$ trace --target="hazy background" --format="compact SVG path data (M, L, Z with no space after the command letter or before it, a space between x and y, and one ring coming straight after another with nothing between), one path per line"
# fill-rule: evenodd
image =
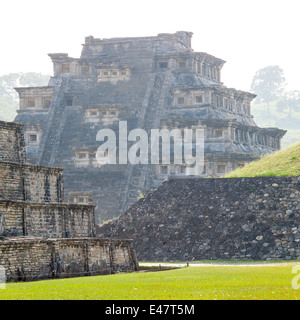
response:
M85 37L92 35L96 38L155 36L159 33L174 33L178 31L193 31L192 46L195 51L205 52L227 61L223 67L221 80L228 87L249 91L253 77L258 70L272 65L278 66L283 70L287 84L286 91L297 90L300 96L300 47L299 43L300 19L300 0L187 0L183 1L173 0L139 0L87 0L83 1L73 0L53 0L49 1L27 0L1 0L0 5L0 25L1 39L0 62L0 120L13 121L19 107L19 100L13 86L34 86L47 85L49 78L53 73L51 61L47 53L67 52L71 57L79 58ZM267 106L266 102L258 104L257 98L252 104L251 112L257 125L261 127L278 127L288 131L282 140L282 147L286 147L300 140L300 101L290 115L288 109L278 110L277 103L282 97L278 97Z
M299 37L300 25L299 18L300 4L299 0L190 0L181 1L159 0L144 1L129 0L123 1L103 0L53 0L49 1L27 0L2 0L0 5L1 11L0 28L1 32L0 75L13 72L39 72L52 75L52 64L47 54L57 52L65 52L74 57L79 57L85 37L91 35L98 38L137 36L154 36L160 33L173 33L177 31L190 31L194 33L192 44L195 51L206 52L227 61L223 69L222 80L226 86L249 91L253 76L257 70L269 65L279 65L284 71L290 89L299 89L300 53Z

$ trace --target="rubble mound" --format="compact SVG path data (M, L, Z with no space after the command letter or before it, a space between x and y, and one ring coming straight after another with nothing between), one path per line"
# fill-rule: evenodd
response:
M130 207L126 212L117 219L98 227L98 234L103 237L122 238L132 238L139 261L185 261L209 259L263 259L296 259L300 254L297 244L300 237L298 229L300 201L299 197L300 179L296 177L258 177L254 178L196 179L190 178L169 180Z

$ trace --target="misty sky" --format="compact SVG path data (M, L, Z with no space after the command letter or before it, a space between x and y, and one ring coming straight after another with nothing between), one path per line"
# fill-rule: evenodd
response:
M82 44L86 36L92 35L97 38L144 36L154 36L160 33L173 33L177 31L193 31L192 47L195 51L206 52L227 61L223 68L222 80L226 86L249 91L252 78L258 69L271 65L279 65L284 71L290 89L300 89L299 73L300 69L300 18L300 0L187 0L183 1L157 0L87 0L83 1L73 0L1 0L0 5L1 11L0 28L1 32L0 75L12 72L40 72L52 75L52 63L47 53L64 52L75 58L80 56Z

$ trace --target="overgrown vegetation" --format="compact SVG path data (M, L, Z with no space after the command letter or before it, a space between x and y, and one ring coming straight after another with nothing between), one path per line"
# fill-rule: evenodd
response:
M231 172L223 177L245 177L268 176L300 176L300 142L299 142L285 149L263 157L261 159L247 164L243 167Z
M292 272L292 268L297 262L279 265L255 266L215 266L193 267L157 272L148 272L91 277L41 281L26 283L8 283L6 289L0 291L0 299L37 299L41 300L64 299L74 299L137 300L163 299L167 300L218 299L247 299L251 300L260 299L268 300L277 299L291 299L296 300L300 299L300 291L292 288L291 281L296 276Z

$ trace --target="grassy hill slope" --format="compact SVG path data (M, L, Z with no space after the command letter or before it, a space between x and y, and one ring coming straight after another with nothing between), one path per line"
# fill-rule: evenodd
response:
M263 157L261 159L247 164L243 167L231 172L223 177L244 177L267 176L300 176L300 142L299 142L285 149Z

